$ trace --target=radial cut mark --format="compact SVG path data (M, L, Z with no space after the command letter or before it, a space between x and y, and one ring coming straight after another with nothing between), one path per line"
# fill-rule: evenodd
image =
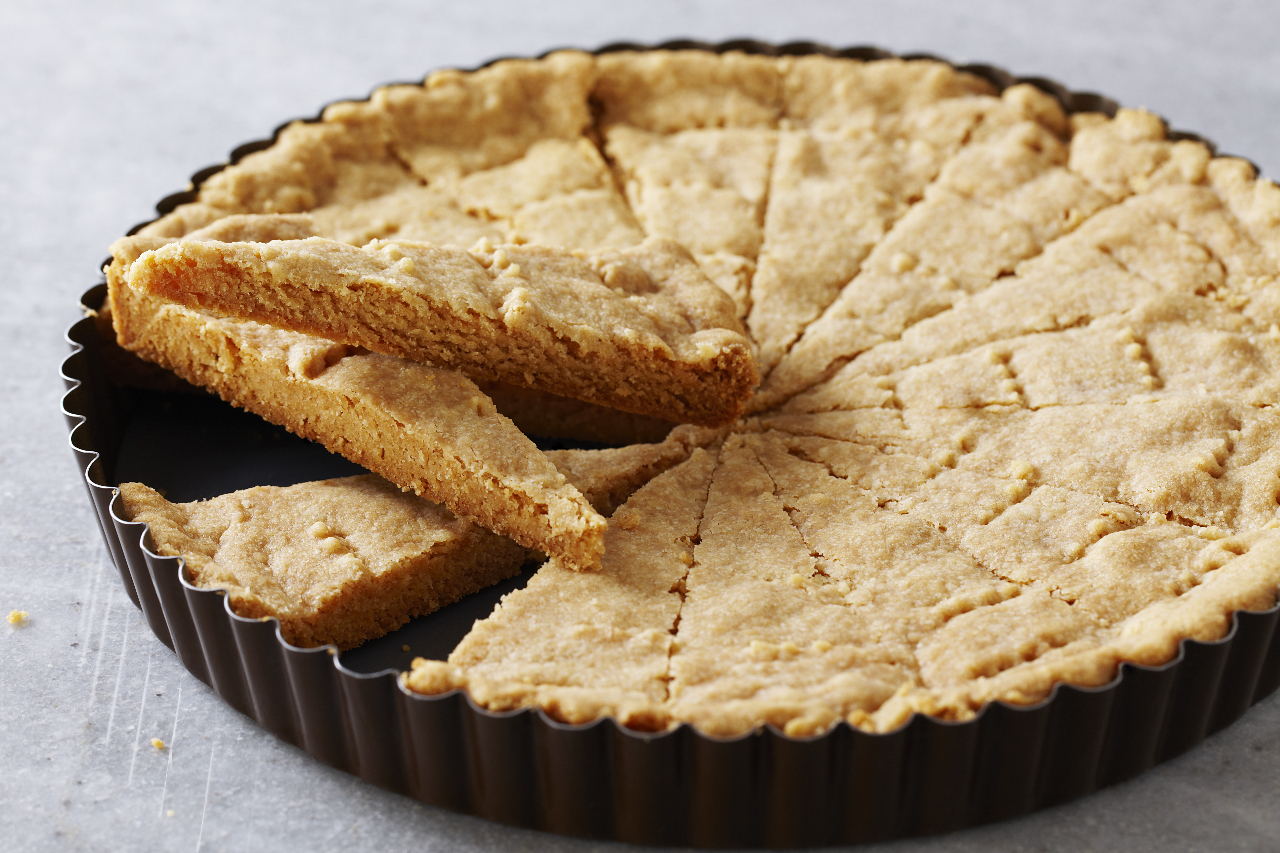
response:
M1128 308L1147 294L1176 292L1203 294L1216 287L1224 268L1209 249L1186 229L1210 230L1220 240L1247 239L1221 220L1221 204L1211 190L1196 186L1165 187L1099 208L1068 233L1046 242L1039 251L1020 263L1018 275L1000 280L974 298L912 320L899 331L880 329L881 337L889 340L855 356L865 369L880 373L898 369L941 355L953 354L993 341L1030 332L1061 328ZM852 292L848 288L775 370L759 399L770 404L776 395L795 390L833 374L839 362L866 345L852 346L867 335L858 305L841 307ZM1007 301L1026 302L1036 291L1026 291L1029 283L1048 275L1054 282L1089 271L1079 263L1097 252L1099 277L1106 278L1106 264L1114 271L1115 284L1105 289L1106 299L1086 288L1066 302L1038 297L1016 312ZM1135 228L1150 236L1159 225L1159 257L1135 248ZM921 328L935 338L952 342L943 349L898 358L921 346ZM1035 324L1005 327L986 318L1005 313L1023 314L1037 318ZM782 390L783 378L791 385Z
M865 259L903 217L920 204L950 158L963 147L966 135L988 118L986 113L972 116L957 138L930 141L949 150L927 165L911 161L911 155L875 148L889 139L867 134L859 143L801 129L781 138L771 178L770 202L765 214L766 234L757 281L768 281L771 290L789 289L794 295L785 305L772 300L769 314L755 309L747 321L761 349L762 372L767 375L792 348L809 325L823 313L845 287L860 274ZM846 158L857 146L855 162L865 171L867 162L878 158L886 162L859 179L864 186L844 186L841 192L819 180L835 169L827 160ZM882 203L860 211L848 210L850 197L884 198ZM824 222L840 226L825 234L813 228L814 213ZM900 182L886 185L881 176L896 172ZM779 192L784 181L789 181L790 193ZM841 168L841 174L859 176L859 172ZM946 98L928 106L942 108ZM988 113L999 111L999 101ZM857 228L850 220L856 213Z
M666 667L660 679L666 685L667 693L666 699L670 700L671 666L671 658L678 650L679 629L688 592L688 578L696 563L696 549L702 538L704 522L715 470L722 450L722 444L711 447L712 467L706 479L695 529L695 534L687 540L682 540L688 549L683 553L687 556L686 570L671 586L670 592L678 596L679 604L669 629L672 640L668 648Z
M886 249L897 241L912 246L910 235L929 218L918 222L913 209L896 221L852 280L817 320L805 324L802 332L766 383L763 402L769 405L824 378L857 351L875 343L856 327L872 323L882 340L894 340L914 324L949 309L954 296L946 290L974 291L973 273L963 263L958 273L964 282L944 276L916 296L916 305L907 300L880 315L863 317L868 299L860 286L881 266L880 276L909 274L919 277L916 267L924 262L913 253ZM971 225L993 217L1000 222L989 225L990 239L979 241L1008 255L1002 267L981 272L986 285L1009 274L1012 265L1037 256L1056 241L1117 200L1097 192L1050 158L1038 163L1043 170L1014 187L998 186L990 199L971 184L988 176L990 165L967 163L968 151L961 147L950 157L926 193L925 210L963 204L969 207L968 215L956 217ZM1006 129L1004 137L985 139L977 148L998 151L988 159L1001 159L1005 153L1000 146L1043 152L1024 138L1032 124L1025 120ZM1065 195L1070 214L1058 220L1041 221L1040 205L1027 205L1027 195L1047 191ZM824 355L821 339L833 335L849 338ZM966 177L948 174L957 163L978 177ZM892 329L882 323L894 312L903 313ZM921 242L927 255L942 236ZM1018 229L1025 231L1023 246L1016 240Z

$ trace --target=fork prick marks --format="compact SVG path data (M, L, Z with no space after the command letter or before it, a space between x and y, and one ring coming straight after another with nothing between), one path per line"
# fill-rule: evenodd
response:
M1139 381L1147 391L1154 391L1163 387L1163 383L1160 379L1150 351L1145 340L1137 334L1131 326L1126 326L1116 336L1118 342L1123 345L1125 356L1134 363L1135 370L1141 377Z
M1012 355L1007 349L991 349L987 353L988 360L999 374L998 385L1000 391L1011 396L1019 406L1026 408L1028 404L1024 391L1012 364Z

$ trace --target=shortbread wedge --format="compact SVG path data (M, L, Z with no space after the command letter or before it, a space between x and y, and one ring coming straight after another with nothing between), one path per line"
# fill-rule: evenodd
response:
M128 270L131 288L193 308L255 321L456 370L477 378L518 384L640 414L711 426L732 422L742 411L758 379L749 343L743 335L731 300L702 274L688 252L670 241L652 240L630 250L585 254L531 246L478 247L471 252L454 247L408 242L374 242L363 248L320 237L267 243L184 240L141 255Z
M605 521L535 445L514 426L472 382L460 374L250 322L229 321L137 293L124 284L124 272L142 250L165 244L164 238L139 238L114 244L115 260L107 272L117 343L238 405L311 440L462 516L585 571L595 567L602 553Z
M227 590L233 610L241 616L278 618L282 636L292 644L307 647L333 643L343 650L390 632L417 616L427 614L519 572L526 550L513 541L472 524L439 505L405 493L379 476L367 474L282 487L256 487L192 503L171 503L154 490L140 483L122 483L119 492L125 514L133 521L149 523L154 548L162 555L183 557L189 580L197 586Z

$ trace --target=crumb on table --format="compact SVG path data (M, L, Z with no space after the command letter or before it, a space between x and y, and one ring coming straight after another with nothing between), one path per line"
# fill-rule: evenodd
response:
M24 622L29 616L29 611L14 609L8 615L7 620L10 625L18 625Z

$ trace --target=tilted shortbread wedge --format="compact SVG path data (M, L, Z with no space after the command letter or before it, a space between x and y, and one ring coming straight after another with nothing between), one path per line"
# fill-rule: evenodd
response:
M508 383L479 381L477 385L490 398L501 413L512 420L521 431L531 436L618 445L660 442L672 431L670 420L638 415ZM263 215L237 215L225 216L192 234L192 238L230 242L242 241L265 242L323 236L345 239L326 230L319 214ZM103 310L97 317L105 341L109 338L112 344L102 349L113 382L162 390L190 389L187 383L157 365L142 361L115 345L109 310ZM473 244L481 234L441 227L426 233L398 226L396 233L407 238L438 243Z
M459 371L476 378L518 384L640 414L712 426L729 423L741 413L758 380L750 343L745 339L731 299L704 276L686 250L668 241L653 240L629 249L586 254L535 246L478 247L474 250L412 242L374 242L363 248L322 238L265 243L183 240L141 255L128 271L131 288L194 308L265 323Z
M108 271L112 316L119 344L240 406L306 437L461 515L582 570L596 566L602 553L605 522L537 447L513 425L472 382L460 374L250 322L227 321L138 293L124 284L124 272L142 251L165 244L164 238L135 238L114 244L115 260Z
M282 635L293 644L307 647L331 643L346 649L394 630L414 617L432 612L519 572L526 551L515 542L461 519L441 506L406 493L378 476L368 474L283 487L256 487L202 501L174 504L141 483L121 483L120 496L129 519L148 523L155 548L162 555L183 557L190 581L200 587L227 589L233 609L243 617L277 617Z

